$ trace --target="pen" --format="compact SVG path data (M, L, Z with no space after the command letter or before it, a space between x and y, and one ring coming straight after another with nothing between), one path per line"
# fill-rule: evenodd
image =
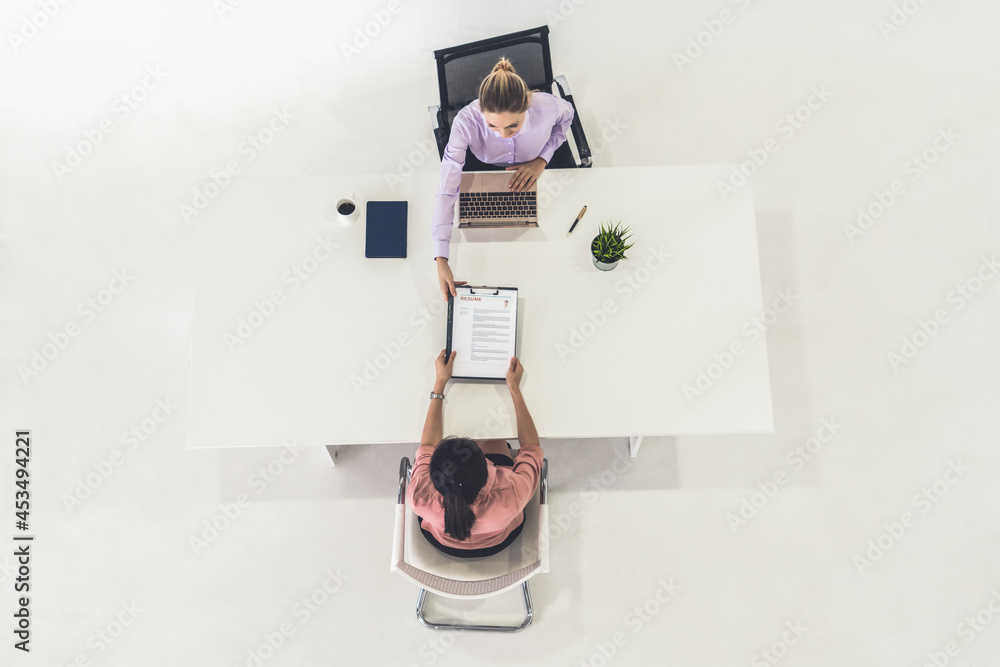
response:
M571 234L576 225L580 220L583 216L587 210L587 206L585 204L571 226L570 230L567 233L567 238Z

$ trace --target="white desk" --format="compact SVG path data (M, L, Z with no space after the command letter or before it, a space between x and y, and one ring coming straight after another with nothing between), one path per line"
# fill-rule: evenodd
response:
M748 185L723 203L714 186L730 173L727 165L611 168L545 171L540 181L540 227L532 230L455 230L450 262L457 280L519 287L519 357L526 368L521 388L541 438L631 436L633 456L643 435L769 432L773 427L766 346L762 337L752 344L739 331L748 318L763 312L752 194ZM434 357L445 347L446 306L438 290L429 227L438 174L416 174L392 191L383 176L237 178L194 220L196 269L188 434L188 447L268 446L293 441L300 445L419 442L434 376ZM408 200L408 258L371 260L364 258L364 215L350 228L327 220L324 213L338 197L354 191L360 200ZM452 382L445 388L444 433L476 437L516 438L512 404L505 385ZM603 273L593 266L588 246L601 222L620 220L634 229L629 259ZM700 397L688 399L683 390L735 341L743 341L743 351ZM254 301L279 296L269 315L252 316ZM240 318L247 319L253 334L234 345ZM565 232L584 203L589 211L568 239ZM608 307L602 327L587 316ZM665 263L655 258L654 249L670 254ZM296 265L308 279L292 277Z

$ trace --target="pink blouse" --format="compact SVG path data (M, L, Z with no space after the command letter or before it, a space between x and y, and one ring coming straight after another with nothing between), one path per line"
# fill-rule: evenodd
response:
M470 507L476 517L469 540L459 541L444 533L444 512L441 495L434 487L429 474L434 446L422 445L417 450L407 493L407 503L414 513L423 518L421 527L428 532L442 545L459 549L478 549L500 544L523 520L523 510L533 496L539 482L543 458L542 448L537 445L522 445L515 455L513 467L497 466L487 459L488 476L485 484Z

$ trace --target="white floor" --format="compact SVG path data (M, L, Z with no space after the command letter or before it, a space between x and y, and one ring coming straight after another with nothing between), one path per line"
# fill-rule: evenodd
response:
M3 530L3 665L607 665L993 666L1000 651L1000 585L998 401L1000 306L998 207L999 4L985 0L809 3L788 0L663 3L384 3L191 1L58 3L18 0L4 3L0 55L0 316ZM185 450L192 232L178 211L200 181L238 156L238 145L282 108L295 118L247 167L245 174L395 173L430 136L426 106L437 101L433 49L549 23L555 69L568 77L601 166L760 162L753 176L765 301L786 289L798 299L767 331L776 429L772 435L649 438L626 473L609 473L626 440L543 442L550 462L554 535L551 573L532 579L536 622L520 635L444 635L420 628L413 615L416 588L388 570L397 465L410 446L341 448L335 470L318 450L210 451ZM32 431L32 655L13 650L14 430ZM806 463L795 451L816 436L827 441ZM38 375L21 372L44 347L50 357ZM877 218L856 227L859 207ZM574 500L586 507L577 519L567 513ZM213 519L225 528L215 536L204 527ZM77 167L67 153L84 144ZM434 172L436 157L415 166Z

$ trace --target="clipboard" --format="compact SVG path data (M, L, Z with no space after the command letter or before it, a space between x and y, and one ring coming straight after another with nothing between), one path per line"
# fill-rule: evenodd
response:
M505 381L511 357L517 356L518 290L514 287L463 286L456 286L457 296L448 298L446 358L450 356L453 348L457 351L452 379Z

